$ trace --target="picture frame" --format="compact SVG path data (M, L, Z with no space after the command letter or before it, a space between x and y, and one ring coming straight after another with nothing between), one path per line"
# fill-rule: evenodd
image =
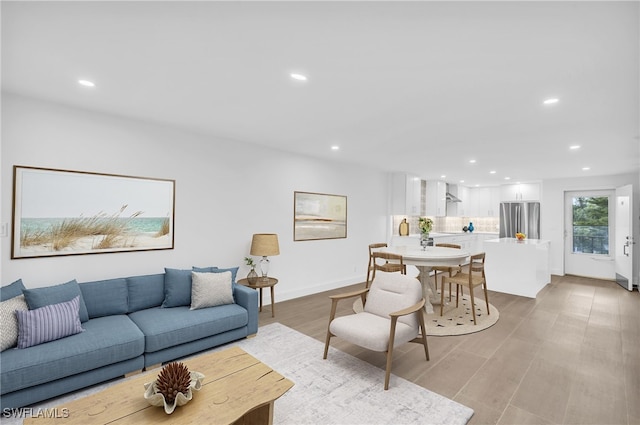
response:
M347 196L309 192L294 191L294 241L300 241L347 238Z
M25 166L13 165L13 202L11 259L15 259L90 254L174 249L175 180Z

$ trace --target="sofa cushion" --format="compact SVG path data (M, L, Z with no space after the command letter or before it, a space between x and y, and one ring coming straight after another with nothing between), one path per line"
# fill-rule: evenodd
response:
M49 305L69 301L79 295L79 315L81 322L86 322L89 318L86 306L79 286L75 279L66 283L53 286L31 289L24 289L23 293L29 309L35 309Z
M239 267L224 268L214 267L198 267L192 266L192 270L196 272L225 273L223 272L230 271L232 274L232 282L236 284L237 271L238 273Z
M232 277L231 272L217 273L204 273L192 272L192 279L191 310L210 307L221 305L234 303L232 284Z
M20 310L27 311L28 307L23 295L19 295L19 296L0 302L0 352L17 345L18 335L18 325L16 313L16 310Z
M164 280L165 276L163 272L162 274L145 275L126 278L128 289L128 312L132 312L150 308L160 306L164 300Z
M2 352L2 371L0 383L0 390L3 394L30 387L138 357L144 353L144 336L138 327L125 314L92 319L83 324L84 332L23 350L13 349Z
M23 311L17 309L16 314L18 322L18 338L17 347L22 349L63 338L83 331L79 318L79 296L75 296L71 301L49 305L35 309Z
M165 268L164 287L164 300L161 307L168 307L189 306L191 302L191 270L185 270Z
M0 288L0 301L5 301L18 296L22 294L24 289L26 289L21 279L19 279L14 282L8 285L4 286Z
M248 315L247 310L235 303L195 310L191 310L188 306L169 308L153 308L128 314L132 321L141 329L145 336L145 352L152 352L161 350L166 348L218 334L230 330L246 326L248 322Z
M128 311L128 289L126 279L122 278L111 279L84 283L79 284L85 303L88 312L89 318L93 318L111 315L126 314Z

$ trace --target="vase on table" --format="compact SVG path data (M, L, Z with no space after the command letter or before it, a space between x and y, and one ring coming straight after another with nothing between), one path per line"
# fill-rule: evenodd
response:
M429 233L421 233L420 244L421 245L423 250L426 250L426 247L429 246L429 242L430 238L429 237Z
M248 283L252 285L256 283L258 279L258 275L256 271L255 270L255 266L252 266L250 271L247 276Z

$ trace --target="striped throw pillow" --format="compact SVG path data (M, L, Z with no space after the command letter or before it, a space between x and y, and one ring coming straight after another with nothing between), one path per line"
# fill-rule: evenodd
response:
M45 306L37 309L24 311L17 310L16 315L18 322L18 348L25 348L51 341L82 332L84 331L79 318L79 296L77 296L69 301Z

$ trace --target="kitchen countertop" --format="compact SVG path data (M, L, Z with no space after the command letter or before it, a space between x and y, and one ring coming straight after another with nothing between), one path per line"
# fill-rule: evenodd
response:
M460 231L458 232L429 232L430 237L456 236L465 235L493 235L498 237L498 232L480 232L474 231L473 233ZM420 234L411 234L407 236L396 236L399 237L420 237Z
M515 238L499 238L495 239L491 239L483 241L489 243L514 244L512 245L534 245L549 244L551 240L537 239L525 239L520 241Z

